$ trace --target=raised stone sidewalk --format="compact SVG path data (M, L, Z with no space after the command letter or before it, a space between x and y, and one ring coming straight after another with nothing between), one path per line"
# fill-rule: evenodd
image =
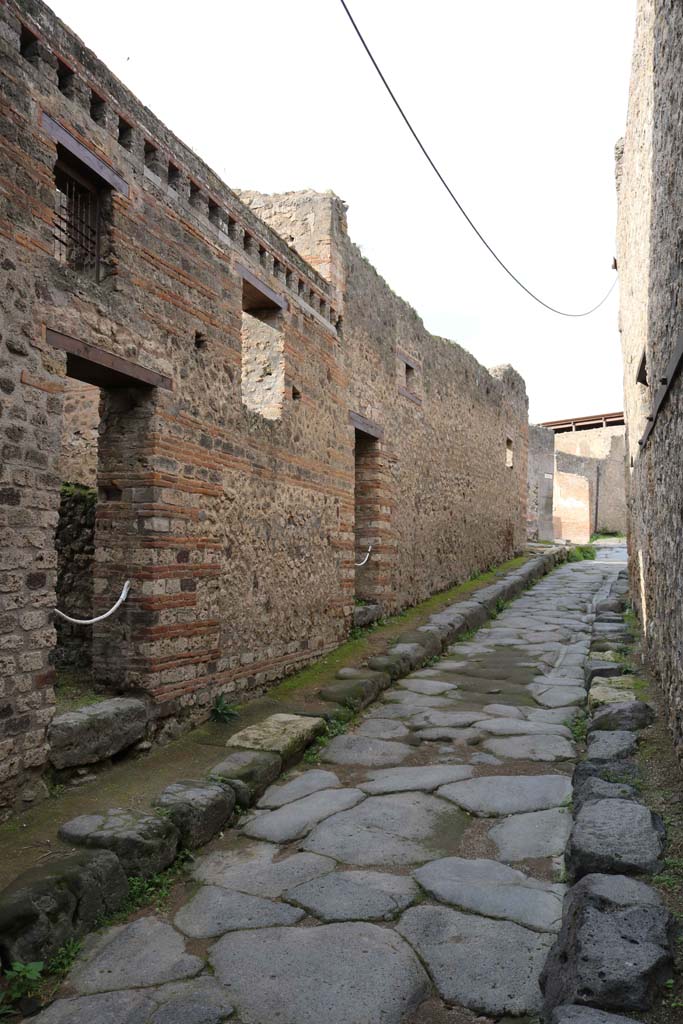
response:
M424 1024L462 1022L462 1009L491 1018L542 1014L551 1024L619 1024L620 1018L597 1008L628 1012L647 1008L666 973L672 936L666 913L651 889L626 875L655 870L662 851L662 830L628 784L604 778L611 765L633 768L634 731L647 724L648 711L613 705L595 716L588 753L572 784L578 754L571 727L586 705L588 684L602 685L610 672L589 655L594 634L605 667L614 665L609 648L624 635L618 622L611 628L609 601L619 610L623 551L608 558L563 566L534 586L473 637L450 646L445 657L385 690L348 734L336 737L323 751L321 767L301 767L268 787L276 763L264 759L261 774L239 779L252 806L238 829L215 841L194 864L197 891L167 921L155 914L90 937L68 980L66 993L35 1019L41 1024L222 1024ZM246 755L240 747L219 768L232 785ZM614 848L614 828L624 839L622 850ZM409 642L393 656L410 658Z

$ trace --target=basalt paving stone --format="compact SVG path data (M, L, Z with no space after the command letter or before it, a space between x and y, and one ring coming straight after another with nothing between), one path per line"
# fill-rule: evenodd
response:
M256 805L260 808L276 809L320 790L342 786L340 781L334 773L328 771L313 769L308 769L286 783L270 786Z
M212 977L204 976L189 981L165 984L156 989L128 990L58 1000L42 1013L33 1019L41 1024L223 1024L232 1014L233 1008L222 985Z
M523 719L525 716L522 710L514 705L493 703L485 706L482 710L488 715L498 717Z
M613 731L596 731L588 735L587 752L587 757L594 761L609 761L620 758L633 756L637 749L637 736L632 732L624 730L615 730Z
M425 711L416 714L412 717L410 723L413 728L423 728L442 727L459 729L468 727L473 725L475 721L481 721L484 716L480 712L474 711Z
M408 758L412 752L411 746L398 742L378 740L361 736L351 735L335 736L321 754L321 761L330 764L347 765L384 766L397 765Z
M539 976L553 940L552 936L530 930L508 921L494 920L441 907L424 905L408 909L403 915L396 929L411 943L426 964L441 995L446 1001L459 1004L473 1011L493 1016L533 1014L541 1008L542 998L539 986Z
M544 708L530 709L526 711L526 718L530 721L539 721L562 725L572 721L581 713L579 707L561 707L559 708Z
M565 808L555 808L535 812L515 814L494 825L489 832L489 837L495 844L499 860L512 863L528 859L559 856L564 852L572 825L571 812Z
M210 958L217 975L246 1024L322 1024L400 1024L430 993L429 979L409 945L394 931L367 923L339 923L310 928L276 928L263 931L233 933L222 938L211 949Z
M484 916L509 920L536 931L558 932L562 920L562 906L566 886L536 880L515 869L491 860L481 859L470 860L454 857L431 862L412 873L423 888L438 900L466 911Z
M365 794L358 789L348 788L319 791L275 810L267 811L245 825L241 832L249 837L282 844L304 836L317 824L332 815L351 808L365 798Z
M376 719L370 719L362 723L353 733L354 736L361 736L383 740L404 740L409 737L411 733L409 728L400 721Z
M273 898L277 898L287 889L335 869L335 860L312 853L299 853L280 859L275 859L279 854L279 848L271 844L252 841L236 841L230 848L217 850L199 859L194 867L193 874L199 881L244 893Z
M168 924L154 917L143 917L129 924L109 929L100 935L91 935L85 942L84 949L69 976L70 985L81 994L91 994L121 989L146 987L193 977L204 968L204 963L199 957L187 955L183 937Z
M664 828L660 818L647 807L632 801L620 799L603 799L585 803L577 815L567 849L567 867L575 878L593 872L654 873L660 869L664 842Z
M443 785L436 795L449 800L478 817L499 816L544 810L568 804L572 795L572 786L570 778L560 775L530 776L502 776L494 775Z
M553 735L571 739L572 734L566 726L545 722L538 722L498 717L493 719L478 721L473 727L495 736Z
M168 867L175 858L179 834L176 828L169 819L126 809L116 808L102 814L82 815L63 824L59 830L59 837L63 842L92 849L109 849L117 855L126 873L131 876L148 877Z
M576 749L573 743L561 736L547 735L521 736L499 737L484 740L481 745L484 750L491 753L495 756L512 759L551 762L572 759L576 758Z
M553 1010L550 1020L550 1024L642 1024L636 1021L631 1017L627 1017L599 1010L587 1006L569 1005L557 1007Z
M399 688L404 689L419 694L431 696L435 695L437 696L451 690L456 689L456 684L434 679L427 679L412 678L405 679L399 683Z
M371 772L367 780L358 784L358 788L371 795L378 795L404 791L418 791L431 792L440 786L470 778L474 769L464 765L427 765L423 766L388 769Z
M549 708L568 707L574 705L583 705L586 700L586 692L583 686L547 686L537 683L529 685L528 689L538 704Z
M334 816L317 826L302 844L303 849L334 858L349 865L362 866L386 865L397 866L419 864L434 858L458 852L468 823L466 814L447 802L425 793L404 792L391 795L370 797L352 809Z
M473 745L479 742L483 737L482 731L472 729L459 729L444 727L432 727L416 730L416 736L422 741L448 741L457 745Z
M206 885L202 887L189 903L185 904L176 915L174 921L176 927L186 935L193 938L209 938L218 936L230 931L277 926L295 925L304 915L301 910L284 904L252 895L233 891L217 886Z
M413 693L407 690L393 689L385 692L382 697L382 702L390 704L398 704L415 709L428 708L448 708L452 707L452 703L450 699L446 697L436 696L430 696L419 693Z
M303 907L311 914L323 922L362 920L390 920L409 906L419 894L418 888L409 876L360 870L356 871L338 871L303 884L285 893L283 898Z

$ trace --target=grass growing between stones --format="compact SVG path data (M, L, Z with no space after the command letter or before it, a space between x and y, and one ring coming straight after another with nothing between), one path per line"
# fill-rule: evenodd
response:
M577 562L585 560L596 560L596 548L589 544L590 545L580 545L570 548L567 554L567 562Z
M316 690L331 682L340 668L357 666L366 661L368 657L382 653L395 641L400 633L424 624L430 615L467 596L526 563L535 553L529 552L498 565L444 591L439 592L414 607L378 621L365 628L352 630L348 640L317 661L286 679L267 693L270 698L285 702L300 692Z
M567 720L563 723L571 731L574 741L581 744L586 743L587 732L589 721L588 717L585 711L578 714L573 718Z
M55 695L57 714L87 706L106 700L108 695L96 691L93 686L92 679L89 672L82 670L62 668L56 670Z

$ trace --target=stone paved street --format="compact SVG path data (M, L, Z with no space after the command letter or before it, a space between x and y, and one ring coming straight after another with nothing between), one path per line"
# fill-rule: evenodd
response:
M472 637L451 647L442 659L387 690L349 733L334 739L324 750L322 767L299 767L286 779L270 787L236 832L211 844L195 864L196 891L170 922L151 916L90 938L68 980L69 993L36 1018L42 1024L219 1024L226 1019L244 1024L419 1024L464 1019L448 1007L461 1007L493 1018L537 1013L541 1007L539 976L561 922L563 857L571 825L571 778L576 752L568 724L586 699L584 676L595 602L605 596L625 560L624 549L602 547L598 560L563 565L534 586Z

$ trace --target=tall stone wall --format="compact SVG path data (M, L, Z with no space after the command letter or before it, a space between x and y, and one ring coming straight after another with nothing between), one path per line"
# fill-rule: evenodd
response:
M347 236L345 203L332 194L294 193L266 196L252 192L239 192L256 213L292 243L305 258L315 260L321 251L328 255L321 267L344 296L341 365L347 383L347 407L381 434L376 441L378 461L374 486L379 508L373 527L363 537L374 545L370 561L356 573L362 578L363 598L378 600L389 611L416 601L520 550L525 541L528 430L526 393L522 379L509 366L488 371L456 343L429 335L416 312L393 292Z
M587 544L590 540L592 529L590 516L591 496L590 482L586 475L556 470L554 481L553 522L555 539L567 540L577 544Z
M558 454L558 468L564 471L585 473L590 479L592 490L591 521L594 532L609 532L626 533L627 520L626 501L625 426L607 426L588 430L565 431L555 434L555 449ZM560 452L572 457L577 461L561 459Z
M683 390L678 364L683 316L683 78L683 9L677 0L639 0L625 139L617 146L619 211L617 244L620 281L620 326L624 359L624 382L629 480L629 545L633 599L643 628L648 662L661 681L668 698L669 720L679 755L683 759L683 618L680 610L683 585L683 545L681 541L681 510L683 506Z
M90 487L96 487L97 469L100 391L98 387L69 378L65 378L64 389L63 419L59 473L63 481Z
M529 441L527 499L527 538L531 541L548 541L554 539L553 528L553 481L555 469L555 436L552 431L541 426L529 425Z
M415 312L393 294L347 238L342 205L333 196L306 196L313 245L297 230L276 232L156 119L39 0L0 3L0 233L4 244L0 264L0 428L3 444L0 471L2 687L0 813L15 800L32 800L46 755L45 732L53 711L53 620L58 565L54 540L63 471L64 406L83 424L83 405L74 399L72 379L99 387L93 591L94 614L109 608L127 578L132 582L130 597L118 614L93 628L92 658L99 682L144 695L157 715L204 717L218 692L252 693L330 650L346 636L361 583L356 566L356 433L372 438L374 513L364 524L375 543L361 588L391 611L513 554L523 545L527 447L526 398L522 381L509 367L489 373L459 347L428 335ZM54 243L55 163L65 150L99 181L102 223L99 279ZM275 330L250 364L248 316Z

